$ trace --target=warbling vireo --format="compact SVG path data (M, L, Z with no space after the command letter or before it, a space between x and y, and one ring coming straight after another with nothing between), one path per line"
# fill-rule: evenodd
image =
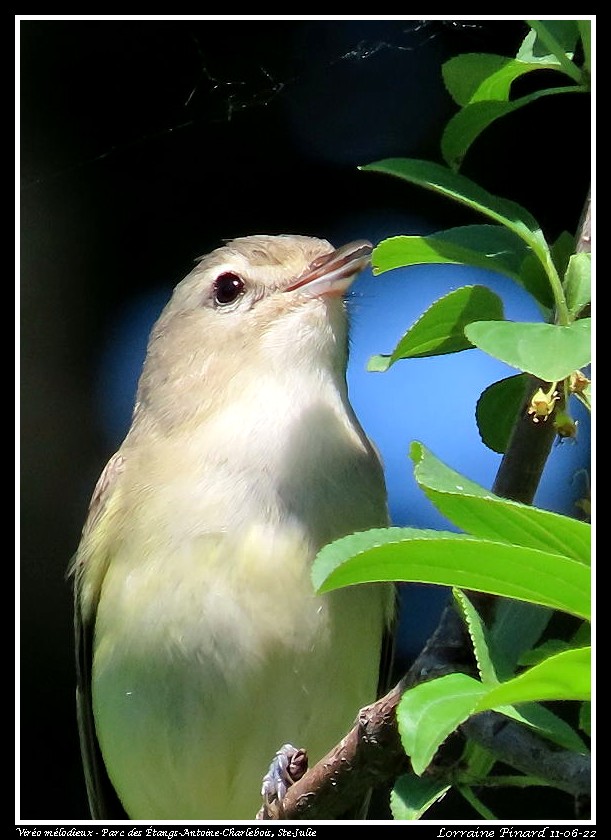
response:
M311 561L323 545L348 533L388 524L383 470L349 403L346 384L347 328L342 294L369 260L371 244L360 240L335 251L326 240L284 235L240 237L206 256L177 287L151 333L129 432L97 483L75 562L79 726L91 807L94 818L114 817L115 792L130 819L253 819L260 805L261 778L276 750L287 741L306 748L312 762L320 759L349 729L360 707L375 699L382 636L393 608L393 593L387 586L358 586L319 597L310 582Z

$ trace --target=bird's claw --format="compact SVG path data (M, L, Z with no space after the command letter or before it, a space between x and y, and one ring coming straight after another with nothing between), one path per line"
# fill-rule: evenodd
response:
M276 819L281 816L283 809L282 803L288 789L304 775L308 766L308 760L306 751L295 747L290 744L285 744L277 752L263 780L261 792L263 799L263 804L257 815L257 819Z

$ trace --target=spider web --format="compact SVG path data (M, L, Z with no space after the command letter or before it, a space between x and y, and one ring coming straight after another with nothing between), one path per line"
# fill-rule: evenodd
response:
M409 21L388 39L360 39L352 46L326 58L306 62L304 67L293 72L278 71L260 62L253 55L250 70L232 77L226 73L227 62L223 64L222 72L213 69L214 57L209 55L195 31L189 31L190 50L195 52L195 76L181 96L177 91L174 116L169 123L131 136L122 136L99 151L67 164L51 167L46 172L23 183L22 190L26 190L105 160L110 157L156 142L161 138L206 124L230 123L243 114L268 108L282 96L289 96L296 86L313 79L341 64L367 62L384 52L417 51L440 35L443 27L468 29L480 25L454 21L438 21L418 20ZM176 114L183 114L185 119L175 119Z

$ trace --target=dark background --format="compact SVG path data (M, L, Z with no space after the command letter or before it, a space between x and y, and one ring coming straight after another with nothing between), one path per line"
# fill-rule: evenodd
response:
M454 108L442 85L440 66L449 56L467 51L514 54L527 29L521 21L311 20L90 20L21 20L19 33L20 225L20 511L21 515L18 640L18 819L80 820L88 817L78 751L73 695L71 591L64 572L76 547L95 479L123 436L147 331L174 284L191 269L193 259L237 234L292 232L326 237L339 244L348 239L423 232L481 219L443 199L383 176L358 171L356 166L393 155L439 159L439 134ZM439 423L439 448L452 437L453 466L489 486L499 457L484 450L473 426L464 432L457 416L471 416L479 391L500 375L474 350L471 368L410 367L408 377L425 370L423 384L404 388L410 410L382 383L399 381L361 374L368 354L387 351L429 302L449 290L446 272L422 274L406 300L405 286L364 277L354 342L353 399L366 427L384 451L388 471L407 487L410 472L405 453L412 438L428 440ZM563 229L575 230L589 183L589 114L586 96L560 96L547 98L490 128L469 153L463 171L490 191L527 205L552 239ZM571 513L584 485L574 481L580 465L587 464L589 441L586 428L575 446L553 452L562 474L548 477L546 487L561 485L563 503L544 497L541 505ZM420 512L391 488L391 507L396 523L429 526L435 513ZM521 317L509 283L492 278L507 299L509 317ZM474 813L451 802L434 815L474 818ZM416 630L426 636L434 611L427 608L416 617ZM541 791L521 792L511 806L531 807ZM571 818L570 805L563 802L542 817ZM457 379L468 389L458 400L443 389ZM398 454L382 439L387 419L398 424L391 432Z

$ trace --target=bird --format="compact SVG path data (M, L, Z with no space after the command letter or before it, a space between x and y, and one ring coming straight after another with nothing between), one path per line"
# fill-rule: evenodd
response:
M388 524L387 496L382 462L352 409L347 390L348 327L345 292L370 260L373 245L362 239L335 249L326 239L292 234L256 235L231 239L201 258L177 287L151 330L128 433L97 481L73 563L78 728L91 818L252 820L261 805L261 777L281 744L296 743L306 748L311 762L320 759L348 731L361 707L375 700L385 643L394 615L394 591L389 584L359 585L320 595L313 588L309 574L317 551L336 538Z

